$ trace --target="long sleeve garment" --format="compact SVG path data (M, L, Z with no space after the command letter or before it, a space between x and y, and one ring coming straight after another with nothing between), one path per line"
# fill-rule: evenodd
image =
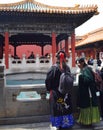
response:
M87 66L85 67L81 70L81 73L79 77L79 81L78 96L79 101L78 99L78 101L79 107L84 108L90 107L91 105L93 106L97 106L98 104L98 99L96 95L96 86L94 81L94 77L90 70L91 69Z

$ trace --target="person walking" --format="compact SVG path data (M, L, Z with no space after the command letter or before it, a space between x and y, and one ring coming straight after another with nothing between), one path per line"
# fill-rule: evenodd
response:
M51 67L48 72L47 75L45 82L47 90L48 91L50 92L50 100L49 98L50 104L50 112L51 116L50 120L52 127L56 127L56 129L69 128L73 126L74 125L74 121L72 113L72 106L71 97L71 93L62 94L59 90L58 87L59 89L59 84L60 76L63 71L68 71L70 74L70 69L68 65L67 67L66 60L66 56L65 52L61 50L61 51L58 52L56 56L57 57L57 61L56 64Z
M101 122L100 121L100 117L99 106L98 98L96 94L97 89L96 87L95 80L93 75L92 70L90 70L91 68L87 66L87 65L84 58L81 58L77 60L77 64L80 69L79 81L78 88L78 106L80 109L79 118L78 116L77 123L79 123L81 125L88 126L92 126L92 124L97 123Z

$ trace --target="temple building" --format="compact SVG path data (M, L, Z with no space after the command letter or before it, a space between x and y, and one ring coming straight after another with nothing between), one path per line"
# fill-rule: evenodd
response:
M99 28L86 34L82 36L77 37L76 48L76 52L78 57L82 55L83 52L84 54L87 59L91 57L91 55L94 59L98 59L98 58L103 60L103 27Z
M75 67L75 28L76 28L88 20L93 16L98 14L98 9L97 5L90 5L85 6L75 5L72 7L63 7L53 6L42 4L38 2L35 0L21 0L20 2L5 4L0 4L0 58L2 58L4 53L5 57L5 63L7 70L9 67L9 54L11 54L10 47L11 46L12 46L14 50L13 52L13 56L17 55L17 47L18 47L25 45L35 45L40 47L41 49L41 54L44 55L44 50L49 48L52 54L52 62L55 63L55 56L56 52L60 49L62 49L61 46L62 41L64 41L64 46L63 48L69 57L69 45L71 46L72 58L72 66ZM19 48L19 52L22 52L23 48L21 49Z

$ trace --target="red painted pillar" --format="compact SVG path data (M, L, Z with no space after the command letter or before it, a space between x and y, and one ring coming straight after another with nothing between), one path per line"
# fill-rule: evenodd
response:
M52 63L54 64L56 61L56 56L55 58L56 54L56 35L53 31L52 34Z
M5 32L5 61L6 69L10 68L9 67L9 36L8 32Z
M71 45L72 57L72 67L75 67L75 33L74 31L71 35Z
M68 39L66 39L65 42L65 51L68 58L69 56L69 46Z

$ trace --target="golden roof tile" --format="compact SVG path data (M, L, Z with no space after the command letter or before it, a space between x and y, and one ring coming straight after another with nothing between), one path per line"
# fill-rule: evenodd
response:
M38 2L35 0L22 0L22 1L14 3L2 4L0 4L0 11L9 11L7 10L12 11L12 10L15 11L22 11L26 12L24 11L31 12L40 12L55 13L63 13L68 14L66 13L71 14L75 14L84 13L95 12L95 14L98 14L97 7L98 9L97 5L93 5L81 6L78 4L77 4L73 7L66 7L52 6L48 5Z
M103 27L98 29L97 29L81 37L83 38L83 39L77 42L76 43L76 47L81 46L95 42L100 41L102 41L103 39Z

